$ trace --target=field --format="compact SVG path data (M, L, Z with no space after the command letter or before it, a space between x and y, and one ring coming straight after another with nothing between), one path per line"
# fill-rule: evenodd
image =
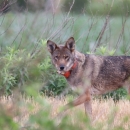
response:
M89 130L110 130L108 129L115 130L129 130L130 128L130 117L129 119L130 113L130 104L128 100L121 100L117 103L115 104L112 99L106 100L93 100L93 118L91 122L88 120L84 112L84 106L82 105L78 107L70 109L65 113L64 117L58 117L56 116L59 111L60 111L61 107L67 103L68 101L65 99L60 100L55 98L49 98L41 96L37 97L38 100L35 101L30 98L26 99L22 98L19 101L19 103L13 102L16 100L12 97L8 97L8 99L5 97L1 97L1 107L3 110L3 112L1 108L1 110L3 114L5 112L3 119L7 116L12 118L14 122L13 126L10 121L8 118L8 124L1 124L4 129L4 130L8 130L11 126L12 125L12 129L15 130L15 129L30 130L34 129L41 130L49 130L54 129L59 130L63 129L64 130L70 129L80 130L78 129ZM14 127L14 123L16 125L17 123L18 127ZM1 115L2 118L2 113Z
M73 36L76 41L76 48L80 51L86 53L93 53L101 55L130 55L130 45L129 43L130 39L129 34L130 22L130 18L126 16L121 17L89 16L84 14L80 15L62 13L64 14L53 15L41 13L42 12L30 13L25 11L24 13L8 13L0 16L0 70L1 68L0 77L0 117L0 125L3 130L19 130L17 129L26 130L68 130L72 129L77 130L81 129L86 130L119 130L130 129L130 105L129 101L125 96L126 92L122 89L120 95L124 98L115 104L114 105L113 99L101 100L97 99L93 99L93 119L91 123L85 115L83 105L80 106L67 111L65 117L58 119L55 117L57 114L68 101L74 99L65 95L69 94L70 96L72 94L71 90L68 90L68 85L65 79L57 74L51 63L46 46L46 40L50 39L59 44L63 44L69 37ZM56 98L54 98L55 95L60 95ZM75 97L75 94L72 95Z

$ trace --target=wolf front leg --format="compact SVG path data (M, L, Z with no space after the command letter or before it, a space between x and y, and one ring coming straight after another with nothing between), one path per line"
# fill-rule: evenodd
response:
M78 97L78 98L71 102L70 102L64 106L64 107L60 113L58 113L57 117L63 117L63 116L65 113L65 111L71 108L79 105L83 103L87 100L87 96L86 93L83 93L83 94Z
M84 93L78 97L78 98L71 102L66 105L65 104L64 111L66 111L66 110L79 105L83 103L85 104L85 108L86 114L87 112L90 116L91 114L91 110L92 112L91 105L91 95L87 89L85 92L86 93ZM88 110L87 111L87 109L88 109Z

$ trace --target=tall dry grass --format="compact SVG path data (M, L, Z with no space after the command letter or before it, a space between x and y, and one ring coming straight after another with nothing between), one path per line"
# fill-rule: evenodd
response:
M92 115L93 119L92 124L91 124L93 128L96 128L98 125L98 128L105 130L111 128L109 129L114 129L114 130L118 128L123 129L129 130L130 128L130 104L129 100L121 100L115 104L112 99L106 100L100 100L96 99L92 101L92 107L93 113ZM46 107L51 107L50 115L51 115L52 120L53 120L57 119L55 118L57 114L60 110L60 108L68 102L66 99L61 99L42 97L43 96L39 97L46 102L50 106L46 105L41 105L32 99L30 98L26 98L26 99L22 97L20 98L19 102L14 99L15 98L9 97L8 98L3 96L3 97L0 98L1 109L2 107L7 116L10 116L16 122L21 126L19 127L24 127L28 125L28 121L30 116L35 114L42 110L45 111L43 110L50 109ZM77 120L79 124L78 125L81 125L82 129L86 129L85 123L80 120L80 117L86 118L86 116L84 112L84 105L80 105L80 106L73 108L65 112L66 115L69 116L69 120L70 118L72 124L77 126ZM43 117L43 121L45 117ZM31 108L30 106L31 103Z

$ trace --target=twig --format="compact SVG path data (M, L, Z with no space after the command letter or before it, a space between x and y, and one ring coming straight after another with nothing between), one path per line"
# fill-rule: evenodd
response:
M101 40L104 34L109 21L109 18L110 14L114 1L115 0L113 0L111 4L110 9L106 17L106 19L104 25L97 38L96 43L92 50L92 52L95 52L97 47L99 47L99 46L101 42Z
M86 38L86 42L88 38L91 30L94 24L94 19L89 28L89 30ZM83 51L85 44L85 42L82 47L81 51Z
M125 25L128 17L128 13L127 12L125 19L124 23L123 23L121 31L118 39L115 47L115 53L113 54L115 54L118 48L121 41L121 37L123 36Z
M72 4L71 5L66 18L68 18L69 15L75 2L75 0L73 0Z
M15 15L15 17L11 22L4 32L1 33L0 36L4 34L8 31L9 27L11 27L11 26L14 21L16 17Z
M1 27L5 19L5 15L4 15L2 20L0 24Z
M17 2L17 0L13 2L10 3L9 0L5 0L0 6L3 6L1 7L0 8L0 13L5 12L9 9L10 6Z
M23 30L25 26L25 23L23 26L17 34L14 39L12 43L11 44L11 45L15 42L17 38Z
M4 11L5 11L6 7L7 9L9 5L8 0L6 0L2 2L0 6L0 13Z
M70 21L70 19L68 18L74 4L75 0L73 0L73 1L70 8L64 21L62 25L61 23L61 27L60 25L59 29L58 29L47 39L51 39L49 38L53 39L63 28L67 25L68 21Z
M105 32L106 28L108 24L109 19L109 15L107 15L106 18L104 25L98 36L96 41L97 41L95 46L93 47L92 52L95 52L97 47L99 47L99 46L101 42L101 40Z
M19 49L21 45L23 38L23 34L25 26L27 21L25 21L25 22L19 33L22 32L22 34L19 45L18 45L17 49Z

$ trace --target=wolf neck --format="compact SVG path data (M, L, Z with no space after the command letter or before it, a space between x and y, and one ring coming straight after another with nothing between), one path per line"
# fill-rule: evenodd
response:
M71 75L72 71L76 70L76 68L83 65L85 61L85 55L77 51L75 51L75 61L73 65L70 70L64 73L63 76L68 79Z
M70 70L65 72L63 75L65 78L69 78L71 74L72 71L77 67L78 63L76 60Z
M77 51L75 51L75 58L79 63L80 61L80 65L83 65L85 62L85 55L84 54Z

